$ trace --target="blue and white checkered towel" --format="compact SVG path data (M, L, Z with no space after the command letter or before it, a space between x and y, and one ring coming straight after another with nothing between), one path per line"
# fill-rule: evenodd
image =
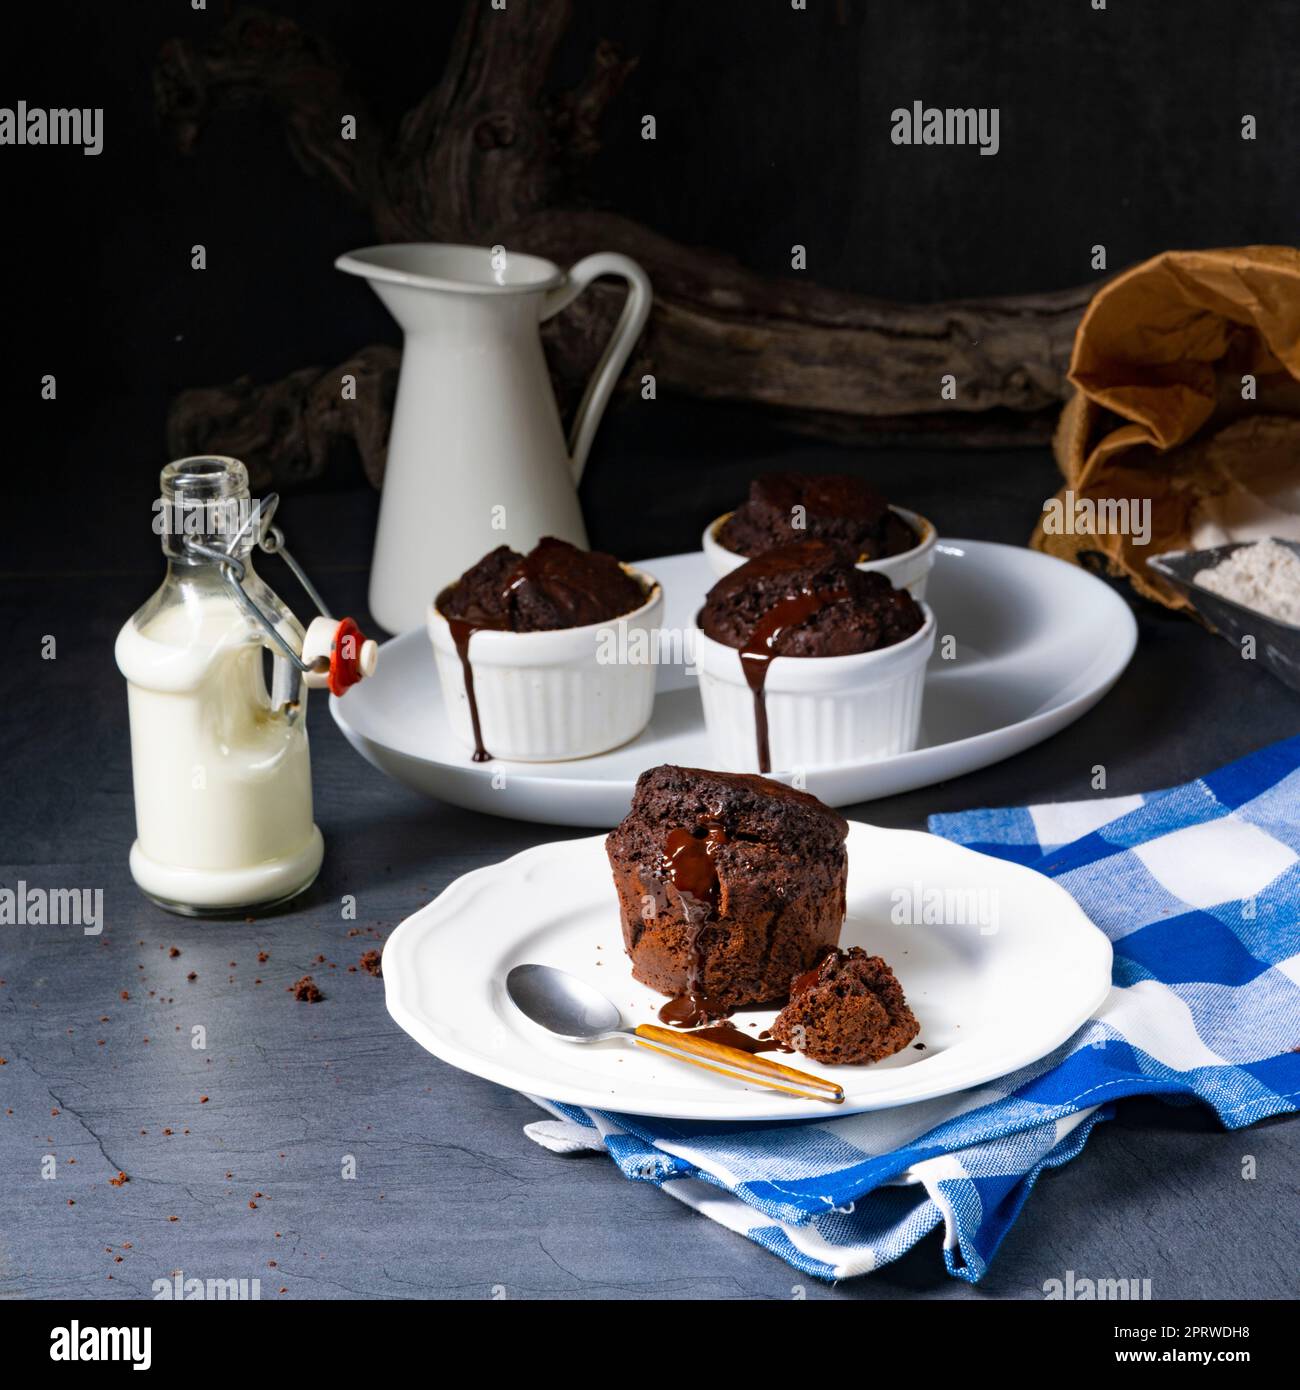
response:
M553 1149L604 1148L629 1178L657 1183L693 1208L769 1249L806 1274L831 1280L863 1274L895 1260L942 1221L945 1257L950 1274L972 1282L980 1280L1043 1169L1065 1164L1082 1150L1094 1125L1112 1116L1115 1100L1138 1093L1200 1099L1231 1129L1296 1109L1300 1086L1300 749L1299 737L1267 748L1198 781L1142 797L935 816L930 829L952 840L1035 868L1060 882L1110 938L1115 950L1112 992L1093 1018L1050 1057L994 1083L961 1094L882 1112L821 1121L746 1125L669 1121L599 1112L537 1100L554 1118L527 1126L530 1137Z

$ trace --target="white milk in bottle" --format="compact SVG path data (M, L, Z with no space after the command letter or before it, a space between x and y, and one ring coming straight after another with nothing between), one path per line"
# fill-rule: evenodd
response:
M162 588L122 627L114 654L128 687L137 837L130 854L132 876L147 895L169 910L198 914L269 905L290 898L313 882L321 865L324 844L313 819L310 767L305 718L306 689L265 627L241 603L226 579L219 556L228 551L243 565L242 588L291 649L300 654L304 632L292 613L252 570L250 555L260 528L254 524L238 530L250 507L246 469L234 459L196 458L171 463L162 473L162 540L169 567ZM266 689L264 653L275 661L274 696Z

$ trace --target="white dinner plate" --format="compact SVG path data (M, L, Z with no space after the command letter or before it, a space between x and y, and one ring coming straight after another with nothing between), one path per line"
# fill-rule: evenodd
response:
M938 642L927 673L919 748L884 760L807 769L806 788L828 804L839 807L929 785L1000 761L1054 734L1092 707L1121 675L1136 646L1137 626L1128 605L1104 583L1078 568L1035 551L990 542L956 540L941 542L926 596L938 623ZM625 815L636 778L646 768L667 762L708 768L714 764L705 732L697 680L678 666L660 666L653 720L639 738L607 754L560 763L475 762L450 733L428 637L418 629L383 644L377 674L329 703L335 719L352 745L372 764L417 790L477 811L544 823L610 827ZM665 595L664 628L686 630L714 579L701 552L636 562L661 581Z
M783 1061L840 1082L847 1098L841 1107L808 1101L734 1082L619 1041L577 1045L554 1038L517 1013L504 991L506 973L519 963L538 962L569 971L597 987L619 1006L628 1025L653 1021L665 997L634 981L622 942L617 900L601 836L538 846L462 877L396 928L385 945L382 966L389 1012L419 1044L452 1065L513 1089L565 1103L668 1118L762 1120L832 1116L908 1104L977 1086L1040 1058L1064 1041L1098 1008L1110 988L1111 944L1060 886L1031 870L991 858L923 832L891 830L852 821L848 841L848 913L840 941L883 956L895 971L921 1027L915 1046L872 1066L823 1066L796 1055ZM741 1028L768 1026L774 1011L739 1012L732 1020Z

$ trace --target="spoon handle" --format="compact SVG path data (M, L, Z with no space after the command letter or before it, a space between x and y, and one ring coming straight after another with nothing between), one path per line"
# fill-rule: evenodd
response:
M681 1060L729 1075L742 1074L741 1079L799 1095L814 1094L810 1097L835 1102L843 1100L843 1089L835 1083L713 1040L694 1037L689 1033L649 1024L640 1024L635 1029L636 1039L646 1046L660 1045L655 1050L672 1049Z
M777 1082L756 1072L743 1072L731 1069L675 1049L666 1048L643 1039L636 1038L629 1032L633 1042L646 1049L672 1059L705 1069L734 1080L769 1088L792 1096L834 1104L842 1103L843 1096L826 1091L803 1090Z

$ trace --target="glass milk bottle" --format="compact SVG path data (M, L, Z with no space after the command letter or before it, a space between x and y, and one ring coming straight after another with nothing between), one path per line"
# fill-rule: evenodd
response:
M324 846L314 821L306 723L306 686L330 684L331 638L344 630L329 619L316 619L304 651L304 627L251 567L254 547L282 550L282 535L269 524L275 498L252 504L245 465L231 458L202 457L174 461L161 472L162 496L157 515L168 572L160 588L120 630L114 654L127 681L137 833L130 855L131 874L143 892L166 909L193 915L269 906L295 896L316 879ZM375 650L346 619L354 643L352 681L373 668ZM272 657L271 690L266 689L264 653ZM290 565L316 597L286 552Z

